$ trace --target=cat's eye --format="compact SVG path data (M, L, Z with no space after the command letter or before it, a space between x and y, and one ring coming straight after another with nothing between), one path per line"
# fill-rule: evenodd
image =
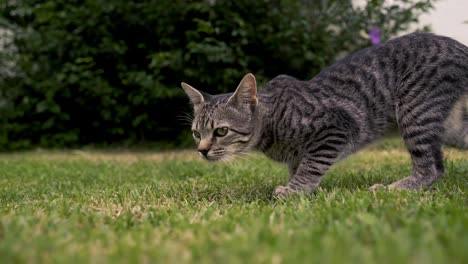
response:
M201 136L199 132L194 130L192 131L193 133L193 137L198 140L202 137Z
M214 132L214 135L218 137L222 137L226 135L228 131L228 128L226 127L219 127L221 128L217 128Z

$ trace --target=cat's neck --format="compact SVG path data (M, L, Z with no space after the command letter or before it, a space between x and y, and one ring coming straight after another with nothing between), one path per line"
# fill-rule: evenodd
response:
M264 145L268 144L267 139L271 138L269 135L271 132L271 122L269 117L271 113L270 105L268 103L266 99L262 94L258 94L258 104L255 111L254 117L254 121L256 125L255 128L255 132L253 133L253 137L251 141L252 143L251 148L263 151Z

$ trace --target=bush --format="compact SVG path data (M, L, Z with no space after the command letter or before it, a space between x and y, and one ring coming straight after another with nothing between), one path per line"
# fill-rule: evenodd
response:
M64 0L49 1L21 0L5 0L0 6L0 26L13 32L12 46L0 52L0 66L8 64L11 69L0 71L0 149L7 150L36 146L47 147L67 147L88 144L129 144L151 141L183 142L186 126L179 117L190 111L185 96L178 85L182 80L210 93L232 91L245 73L254 72L261 83L279 74L285 73L301 78L310 78L322 68L344 55L370 44L366 32L373 27L381 28L383 40L407 30L410 23L417 22L418 15L432 8L431 0L402 0L388 6L383 0L369 1L365 7L355 8L350 1L262 0L257 1L243 0L230 1L224 0L185 1L175 0L142 1Z

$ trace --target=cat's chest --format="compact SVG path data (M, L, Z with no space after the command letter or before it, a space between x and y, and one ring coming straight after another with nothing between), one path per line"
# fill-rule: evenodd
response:
M301 152L298 147L296 147L292 145L283 144L279 143L273 143L270 147L264 150L263 151L266 156L273 160L280 162L285 162L289 163L299 159Z

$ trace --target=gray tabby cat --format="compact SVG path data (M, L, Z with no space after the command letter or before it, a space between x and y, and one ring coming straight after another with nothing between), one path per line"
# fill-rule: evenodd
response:
M389 185L389 189L415 189L426 188L445 175L441 147L445 129L444 124L454 105L468 94L468 48L453 39L425 33L413 33L357 52L323 70L310 81L303 81L284 75L279 76L267 83L262 91L257 93L255 77L251 74L246 74L233 94L208 95L184 83L182 87L190 98L194 108L193 133L201 157L211 161L224 160L254 149L260 150L273 160L288 163L290 179L286 186L276 186L273 195L284 196L294 192L310 193L316 189L322 177L333 164L383 135L394 123L398 125L412 160L412 175ZM384 186L377 183L371 189ZM460 139L467 140L467 135L461 135Z

